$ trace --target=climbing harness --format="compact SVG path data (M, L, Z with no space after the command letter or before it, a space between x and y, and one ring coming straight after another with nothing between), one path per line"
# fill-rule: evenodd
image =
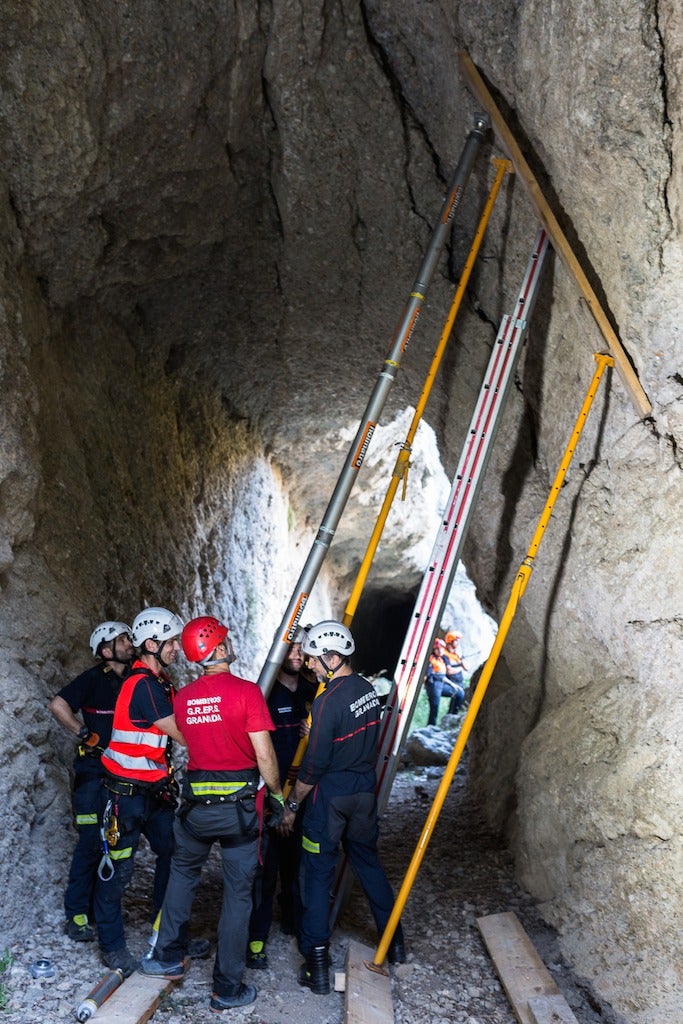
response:
M99 864L97 874L101 881L106 882L113 878L115 871L110 852L110 845L115 847L121 834L118 827L117 806L111 797L107 802L102 818L102 823L100 829L100 837L103 854Z

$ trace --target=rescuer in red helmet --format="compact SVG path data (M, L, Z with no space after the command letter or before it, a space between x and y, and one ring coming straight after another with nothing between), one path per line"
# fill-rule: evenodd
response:
M183 785L183 802L175 823L175 850L153 958L141 961L140 970L145 974L179 981L184 975L188 925L193 899L202 868L215 841L219 842L223 865L224 885L210 1008L216 1011L247 1005L256 999L256 988L243 983L254 877L258 863L259 822L256 801L260 773L267 785L271 827L276 827L282 819L284 807L277 762L270 735L273 723L262 692L256 684L232 674L228 669L235 657L227 626L213 616L202 616L189 621L182 631L182 646L187 659L201 665L205 673L180 691L174 703L175 718L188 747L188 763Z

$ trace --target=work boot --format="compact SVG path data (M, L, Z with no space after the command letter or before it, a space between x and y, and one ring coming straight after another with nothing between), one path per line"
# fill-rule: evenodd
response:
M94 941L96 937L95 929L90 925L86 914L80 914L68 919L65 923L65 930L68 937L77 942L87 942Z
M160 960L153 958L143 958L138 965L139 971L147 976L167 979L165 980L178 981L183 979L187 973L186 964L184 960L172 962Z
M264 970L268 968L268 958L265 949L265 943L258 940L254 940L249 942L247 951L246 966L251 969Z
M236 1007L244 1006L254 1002L257 996L257 991L255 987L245 984L241 984L236 994L229 996L220 996L213 992L210 1001L210 1009L215 1012L218 1012Z
M211 948L211 944L209 940L204 938L194 938L189 941L187 955L193 959L204 959L209 955Z
M387 957L389 964L402 964L406 962L406 954L402 927L400 922L399 922L387 951Z
M306 957L305 963L301 966L298 979L300 985L307 987L315 994L327 994L331 991L329 977L330 962L329 957L329 946L317 946Z
M132 956L127 947L123 946L115 950L101 950L101 957L103 964L113 970L121 970L124 979L129 977L139 968L139 961Z

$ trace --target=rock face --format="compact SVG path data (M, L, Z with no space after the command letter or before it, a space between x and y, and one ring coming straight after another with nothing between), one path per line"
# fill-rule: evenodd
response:
M257 672L326 506L434 227L476 107L458 74L457 52L464 45L490 83L618 331L653 407L652 419L640 421L616 375L600 389L475 730L471 775L491 823L509 836L521 881L558 929L565 954L630 1024L659 1024L680 1009L681 831L680 704L683 392L681 322L683 179L680 4L506 2L443 4L201 1L181 4L6 0L0 13L0 380L0 568L2 631L0 758L7 796L0 880L23 928L60 894L69 849L68 748L46 709L50 696L87 663L86 638L102 617L131 618L146 603L171 605L186 616L212 607L233 622L243 670ZM603 342L563 267L550 265L466 548L466 563L486 610L499 617L538 520ZM498 322L515 298L537 225L520 185L510 177L496 209L426 415L449 473L453 472ZM403 423L406 407L415 405L491 179L492 140L478 162L381 422ZM434 532L427 476L413 471L405 507L391 519L373 571L374 588L413 591L422 572L415 551ZM311 614L340 614L369 534L377 493L362 473L310 606Z

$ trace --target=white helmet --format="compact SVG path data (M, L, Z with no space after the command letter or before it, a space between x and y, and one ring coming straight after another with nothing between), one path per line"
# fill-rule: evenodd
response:
M348 628L340 622L329 620L325 620L309 628L302 641L302 649L305 654L319 657L328 653L337 653L344 657L350 656L355 651L355 644L352 636Z
M131 634L131 628L123 622L107 621L98 625L92 633L89 642L92 653L94 657L98 657L99 648L103 643L107 643L112 641L122 634Z
M152 639L161 642L180 636L184 624L179 617L167 609L156 607L144 608L135 618L132 627L132 638L136 647L142 647L145 640Z

